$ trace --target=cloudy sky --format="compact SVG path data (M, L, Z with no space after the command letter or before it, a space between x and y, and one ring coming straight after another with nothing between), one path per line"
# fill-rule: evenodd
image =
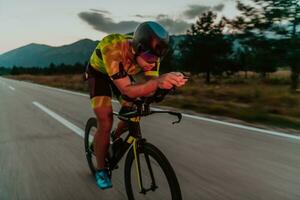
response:
M236 15L235 0L147 0L132 0L126 1L118 0L74 0L70 1L64 0L0 0L0 54L16 48L33 42L55 46L72 43L83 38L89 38L94 40L98 40L110 33L116 32L125 33L133 31L137 24L146 20L154 20L159 22L163 25L173 34L185 33L190 24L195 22L197 16L202 13L208 10L213 10L230 18Z

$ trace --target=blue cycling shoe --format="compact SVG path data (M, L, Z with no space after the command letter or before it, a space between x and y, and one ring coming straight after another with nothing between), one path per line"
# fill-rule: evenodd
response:
M95 175L96 179L96 182L99 188L102 189L112 188L112 183L109 177L108 172L106 169L104 169L96 171Z

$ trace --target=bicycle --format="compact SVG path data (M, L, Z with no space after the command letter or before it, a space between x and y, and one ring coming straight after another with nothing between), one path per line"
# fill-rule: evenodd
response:
M181 113L170 111L159 111L150 109L150 103L162 101L165 96L169 93L169 90L164 90L160 89L151 97L143 97L133 101L134 106L134 110L124 112L114 113L119 119L127 122L128 126L128 134L123 142L118 145L116 151L111 149L115 147L111 143L109 152L105 159L106 166L109 171L109 175L112 176L112 171L118 168L118 164L124 155L128 152L126 157L124 171L124 176L126 192L129 200L134 200L139 194L143 194L145 196L151 191L155 191L164 185L157 184L157 177L159 181L163 176L154 176L158 174L161 169L167 180L167 189L170 189L171 200L181 200L182 198L180 187L174 170L169 162L162 152L159 149L142 137L140 126L140 121L142 117L157 113L166 113L177 116L178 120L173 122L173 124L180 123L182 117ZM93 134L97 127L97 122L96 118L90 118L87 122L85 130L85 137L84 139L86 155L89 167L94 176L96 171L94 161L95 157L93 150ZM134 179L137 179L138 195L134 190L136 186L132 187L135 183ZM133 161L136 169L136 177L131 177L135 174L132 173ZM155 199L167 199L166 197L156 196ZM148 169L148 171L142 171L142 167ZM145 189L145 183L150 186Z

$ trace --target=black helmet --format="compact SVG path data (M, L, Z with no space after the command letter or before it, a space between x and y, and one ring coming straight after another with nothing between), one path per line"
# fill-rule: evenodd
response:
M147 21L142 23L138 25L134 33L133 40L133 47L135 51L139 54L139 53L147 51L150 53L154 54L155 56L162 57L167 53L168 49L169 39L169 35L167 31L159 24L155 22L151 21Z

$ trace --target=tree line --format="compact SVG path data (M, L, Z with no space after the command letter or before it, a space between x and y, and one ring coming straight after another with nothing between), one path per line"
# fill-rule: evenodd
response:
M84 73L87 63L85 63L83 64L78 62L73 65L68 65L63 63L56 65L53 63L52 63L47 67L31 67L13 66L10 70L6 68L2 68L5 69L12 75L28 74L37 75L45 75L64 74L77 74ZM1 67L0 69L0 75L1 73Z
M211 11L202 14L195 23L187 31L187 37L176 47L180 55L174 55L172 51L163 64L167 70L176 69L184 71L188 71L194 74L204 74L208 84L211 76L229 76L241 71L252 71L261 74L261 78L265 78L268 73L274 72L280 67L291 69L291 90L295 91L299 86L300 62L300 36L299 32L300 28L300 5L299 0L249 0L247 4L237 0L237 5L240 15L231 20L224 17L218 19L217 14Z

